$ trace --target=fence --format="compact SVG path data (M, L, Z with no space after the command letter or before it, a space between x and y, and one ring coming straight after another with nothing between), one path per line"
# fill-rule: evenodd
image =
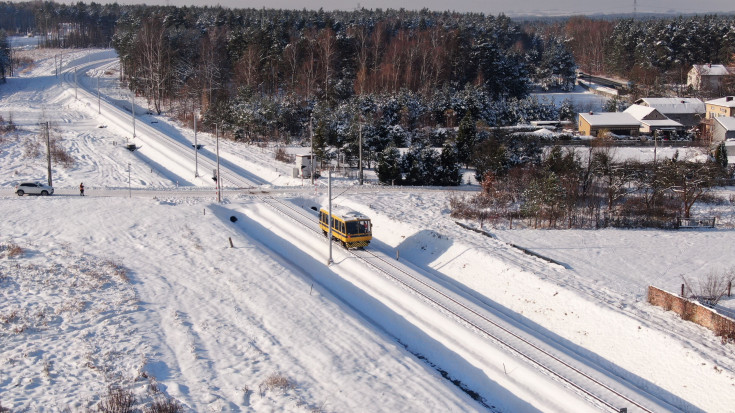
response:
M668 311L673 311L679 315L682 319L694 322L711 330L718 336L722 337L723 341L735 341L735 321L716 312L700 304L649 285L648 290L648 303L661 307Z
M715 228L716 217L685 218L677 217L676 228Z

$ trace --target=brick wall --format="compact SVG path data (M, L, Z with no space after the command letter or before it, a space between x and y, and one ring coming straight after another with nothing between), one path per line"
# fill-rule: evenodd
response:
M707 307L679 296L662 290L652 286L648 286L648 302L653 305L659 306L667 310L673 311L679 315L682 319L694 322L712 330L718 336L722 337L724 341L735 341L735 321L719 314Z

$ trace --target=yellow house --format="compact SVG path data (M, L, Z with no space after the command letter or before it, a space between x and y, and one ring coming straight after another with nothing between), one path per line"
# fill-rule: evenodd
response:
M591 112L587 113L579 113L578 131L581 135L592 136L597 136L599 131L606 130L616 135L631 136L638 136L641 123L629 113L619 112L602 112L598 113Z
M708 101L705 102L706 110L706 118L711 119L722 116L732 117L735 116L735 97L731 96L727 96L725 97Z

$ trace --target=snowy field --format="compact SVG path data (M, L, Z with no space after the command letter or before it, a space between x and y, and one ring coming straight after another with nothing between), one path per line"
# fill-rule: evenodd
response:
M411 316L426 310L409 299L399 312L383 301L402 290L356 264L337 247L333 266L326 267L327 243L270 212L256 197L225 188L223 204L216 203L211 179L193 177L193 165L170 166L166 153L147 145L132 153L121 146L133 133L99 112L95 101L76 100L73 88L63 88L54 74L55 51L28 51L38 62L0 87L0 116L17 124L18 131L0 137L0 207L5 218L0 223L0 405L13 411L83 411L97 407L113 385L132 391L140 408L163 398L175 399L189 412L233 412L237 411L360 412L568 411L563 404L579 405L574 395L545 396L541 379L509 387L487 378L477 365L455 363L440 351L446 344L430 332L411 325ZM448 197L476 188L467 185L457 190L357 188L353 179L336 176L336 203L370 215L375 228L373 248L397 256L456 290L468 294L596 363L668 404L674 412L735 412L735 362L732 344L724 344L709 331L644 302L648 284L676 292L683 276L694 280L713 270L735 267L732 247L735 236L730 191L721 191L722 205L697 207L697 215L718 215L721 225L712 230L688 231L627 230L571 231L488 229L492 238L461 228L449 217ZM305 209L327 202L324 179L313 188L290 176L292 165L275 162L272 149L221 142L221 154L269 183L265 187L305 186L301 195L282 195L283 199ZM52 133L77 162L72 166L53 165L54 197L18 197L11 193L17 181L46 179L45 147L38 148L39 124L49 121ZM125 101L115 63L89 72L86 81L112 100ZM65 69L111 56L107 50L64 51ZM137 120L157 127L193 142L193 132L165 118L143 115ZM442 370L481 396L481 404L441 375ZM528 248L562 264L554 264L519 252L510 243ZM435 330L450 328L453 321L437 315ZM213 136L199 133L199 142L214 148ZM84 199L75 190L82 181L88 189ZM514 370L509 369L504 380L513 381ZM735 308L730 298L724 307Z

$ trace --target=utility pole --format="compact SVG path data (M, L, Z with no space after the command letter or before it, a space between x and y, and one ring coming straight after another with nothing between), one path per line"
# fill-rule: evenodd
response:
M52 180L51 157L50 137L49 130L49 122L45 122L45 131L47 147L47 154L48 176L48 185L52 187Z
M332 254L332 228L333 224L332 217L332 196L331 173L331 168L328 168L328 216L329 214L328 221L328 233L329 255L327 265L331 265L333 263Z
M363 172L362 153L362 122L359 122L359 185L363 185ZM360 118L358 119L361 119L361 115Z
M133 134L133 138L137 137L136 136L135 129L135 119L134 100L134 93L132 89L131 90L131 95L130 93L131 99L131 110L132 118Z
M221 203L221 181L220 168L219 145L219 141L218 128L215 124L216 140L216 149L217 165L217 169L216 173L217 177L216 183L217 193L217 202Z
M309 130L311 142L311 153L310 160L311 182L312 187L314 184L314 158L315 154L314 153L313 132L313 117L310 117L309 126Z
M75 67L74 70L74 79L75 95L75 99L78 99L77 92L77 67Z
M98 100L98 114L101 114L101 102L100 91L100 87L99 82L100 84L100 78L98 74L97 80L97 84Z
M197 133L197 114L193 107L193 111L194 133L194 140L195 162L195 178L199 176L198 171L198 154Z
M128 173L129 191L129 198L133 197L132 196L131 187L131 179L130 175L131 169L131 165L132 164L128 163Z

